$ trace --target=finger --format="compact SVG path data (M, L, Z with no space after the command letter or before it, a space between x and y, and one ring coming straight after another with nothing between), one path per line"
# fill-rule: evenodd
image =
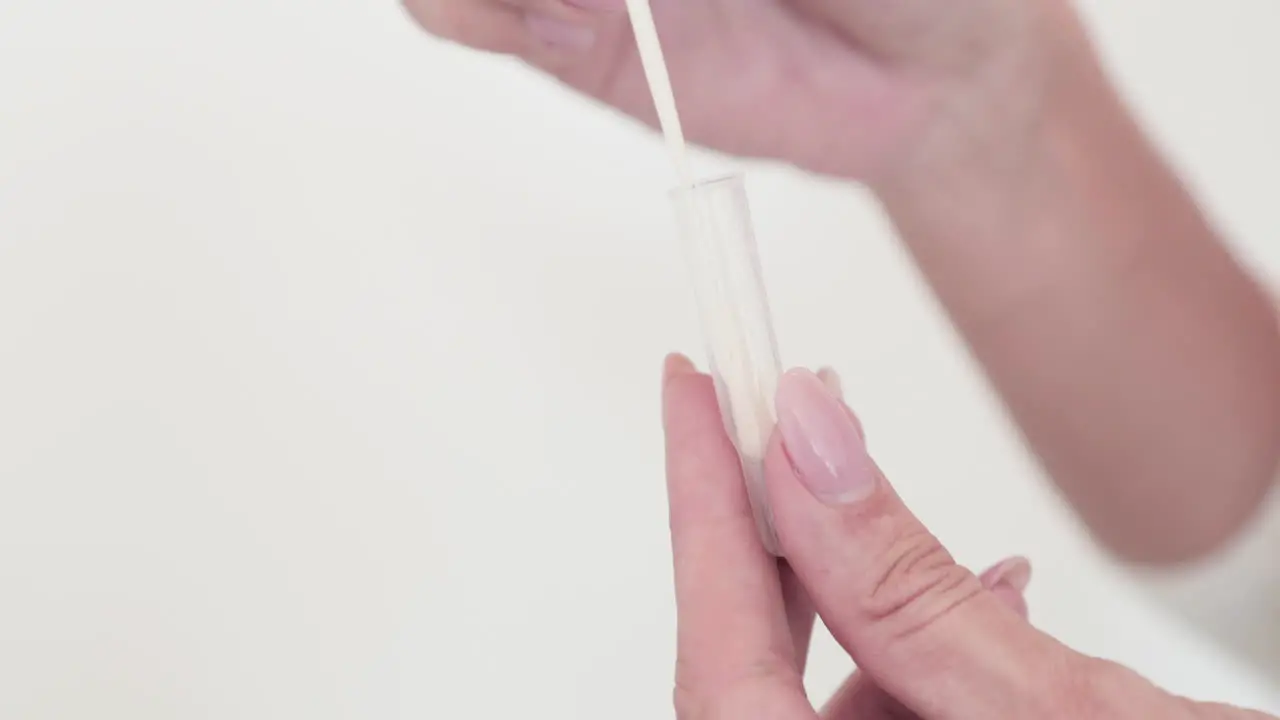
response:
M663 390L668 482L678 618L677 711L684 717L805 717L804 712L813 713L804 697L780 586L776 561L761 547L736 452L724 430L711 379L696 372L688 360L675 355L667 360Z
M1029 561L1021 557L1011 557L988 569L979 578L983 586L995 595L998 600L1025 620L1030 616L1024 593L1030 582L1032 569Z
M624 6L609 0L403 0L408 12L425 29L438 37L485 51L518 55L536 64L554 64L569 58L583 59L584 55L597 48L601 29L617 28Z
M823 367L817 371L818 377L830 393L837 398L844 398L843 384L839 375L835 369L830 367Z
M910 713L902 704L873 683L865 681L864 676L855 673L838 691L821 713L823 720L873 720L909 717ZM983 586L994 593L999 601L1025 619L1027 607L1023 593L1031 577L1031 567L1029 562L1023 558L1014 557L1001 562L979 576Z
M588 0L504 0L519 6L523 11L531 42L527 59L531 61L541 60L552 61L562 56L578 59L598 45L601 20L616 14L616 10L608 6L598 7Z
M1057 677L1069 653L1006 608L974 575L961 568L900 501L876 468L845 408L812 373L794 370L781 380L778 394L779 432L766 459L766 473L781 543L788 559L804 583L828 629L875 683L923 717L1043 717L1044 696L1037 684L1044 678Z
M842 404L846 401L842 380L835 369L828 367L824 367L817 372L818 377L831 394L840 400ZM865 444L866 437L865 429L859 418L845 406L846 416L854 423L858 433L863 439Z
M1008 12L982 12L971 3L937 3L930 0L898 0L894 2L879 0L789 0L795 7L812 20L839 33L878 58L892 61L907 57L918 58L924 51L943 52L948 59L964 52L974 53L976 41L974 37L981 24L973 19L982 18L988 26L994 22L1007 21Z
M779 573L781 586L794 648L797 668L802 676L806 667L816 616L812 601L796 574L784 560L779 560ZM825 367L818 371L818 376L834 396L843 398L842 383L838 374L833 368Z
M529 28L523 12L518 8L492 0L404 0L403 4L412 18L428 32L440 38L488 52L511 54L522 52L529 46Z
M802 676L806 668L816 617L813 603L798 577L785 560L778 560L778 569L783 600L793 647L795 664L798 674Z
M1257 711L1244 709L1228 705L1216 703L1202 703L1191 705L1200 712L1194 717L1206 720L1277 720L1276 716Z

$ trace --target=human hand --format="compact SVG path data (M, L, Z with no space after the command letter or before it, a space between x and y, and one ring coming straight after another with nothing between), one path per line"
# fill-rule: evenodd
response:
M955 0L951 2L860 0L652 0L687 136L695 141L730 153L781 159L814 171L873 181L886 178L926 155L975 154L979 136L993 138L991 145L1016 151L1016 137L1032 127L1057 33L1072 24L1064 0ZM649 123L656 119L622 0L405 0L406 7L423 26L439 36L484 50L515 55L551 73L569 85Z
M1123 667L1075 653L1032 627L1010 596L1010 575L988 574L986 583L961 568L900 501L867 454L856 419L831 390L811 373L796 370L783 377L778 392L779 430L767 456L766 471L778 535L788 561L781 565L759 543L734 448L723 431L711 380L681 357L668 359L663 386L671 524L679 616L676 709L681 720L740 719L811 720L819 716L806 698L801 680L808 634L808 600L864 675L852 679L820 714L828 720L971 720L1145 718L1201 720L1260 720L1268 716L1231 707L1194 703L1162 691Z
M1109 80L1069 0L652 0L688 137L729 153L780 159L810 170L866 181L1039 460L1103 545L1130 561L1160 565L1197 559L1221 548L1245 526L1273 486L1280 446L1280 340L1269 298L1228 250L1133 118ZM518 56L570 85L653 125L655 118L622 0L403 0L411 14L432 33L473 47Z

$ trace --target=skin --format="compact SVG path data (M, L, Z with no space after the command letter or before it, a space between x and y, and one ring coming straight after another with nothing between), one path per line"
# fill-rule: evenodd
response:
M804 460L806 438L783 427L765 462L769 493L787 562L775 561L759 542L736 453L721 424L712 381L681 356L667 361L663 385L668 480L679 628L675 708L681 720L817 720L975 720L1158 718L1165 720L1261 720L1269 716L1231 707L1197 703L1169 694L1122 667L1075 653L1028 624L1021 596L1030 568L1015 558L976 578L961 567L907 509L878 470L860 479L866 487L856 498L835 501L810 489L830 482L815 482ZM794 415L798 404L826 403L821 421L804 421L846 477L862 467L848 459L867 457L852 414L838 396L807 371L793 371L783 378L778 397L780 415ZM812 607L860 669L820 711L806 697L801 679L813 619ZM840 424L849 442L838 448L823 423Z
M1271 487L1280 455L1280 337L1270 301L1218 239L1193 201L1153 149L1109 84L1069 0L652 0L689 138L728 153L781 160L806 169L865 183L882 203L912 255L1053 480L1103 544L1127 560L1162 565L1195 559L1219 548L1244 526ZM652 125L653 112L621 0L404 0L412 16L438 37L521 58L578 90Z
M652 0L689 138L726 152L782 160L812 171L863 182L873 191L1045 467L1100 540L1126 559L1155 563L1186 561L1218 548L1247 521L1271 485L1280 454L1280 336L1269 300L1231 256L1113 92L1068 0ZM1011 720L1018 718L1238 720L1266 715L1178 698L1119 666L1077 654L1028 624L1021 592L1028 577L1025 562L1013 558L978 577L961 568L903 504L867 454L859 423L836 393L834 380L794 370L779 383L779 429L767 461L769 497L786 563L771 559L758 540L736 454L722 427L710 379L676 356L667 363L663 391L679 626L676 709L682 720L729 718L784 720ZM654 117L621 0L408 0L408 11L431 33L484 50L512 55L650 125ZM860 669L821 712L809 704L801 680L815 611Z

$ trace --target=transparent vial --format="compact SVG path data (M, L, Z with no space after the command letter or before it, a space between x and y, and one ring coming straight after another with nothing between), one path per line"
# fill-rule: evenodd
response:
M776 421L775 395L781 367L742 174L735 174L675 189L671 194L693 285L712 376L724 425L740 456L746 486L762 542L770 554L781 555L765 485L763 461Z

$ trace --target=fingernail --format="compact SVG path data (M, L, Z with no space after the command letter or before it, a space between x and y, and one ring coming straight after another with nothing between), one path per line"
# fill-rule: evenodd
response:
M983 573L981 580L986 587L993 588L1002 584L1012 588L1019 593L1024 592L1029 585L1032 575L1032 566L1026 558L1014 557L1005 560Z
M785 374L780 382L777 397L778 425L786 451L801 482L820 502L831 505L843 505L866 498L874 491L877 481L877 472L855 423L841 402L816 375L806 370L794 370Z
M596 34L593 28L530 12L526 17L526 23L533 35L542 42L554 48L581 52L591 49L595 45Z
M665 358L663 369L663 382L664 386L673 378L682 375L696 372L696 368L694 364L690 359L683 355L678 353L672 353Z
M844 397L842 381L839 375L835 369L830 367L823 367L818 372L818 376L831 394L839 399Z
M579 9L591 11L620 11L625 8L625 0L564 0L565 4Z
M865 446L866 440L865 430L859 418L855 416L845 403L845 395L842 381L836 370L830 367L823 367L818 372L818 377L832 395L841 401L845 413L852 421Z

